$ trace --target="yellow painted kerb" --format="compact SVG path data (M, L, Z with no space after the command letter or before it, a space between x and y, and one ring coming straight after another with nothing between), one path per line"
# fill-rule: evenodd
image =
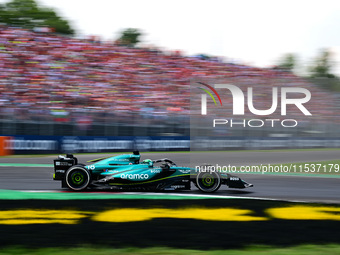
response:
M216 209L210 208L193 208L171 209L148 209L126 208L123 209L117 209L111 210L96 214L91 219L95 221L108 222L130 222L143 221L150 220L156 218L166 218L189 219L201 220L214 221L264 221L268 219L264 217L253 216L253 211L245 209L221 208Z

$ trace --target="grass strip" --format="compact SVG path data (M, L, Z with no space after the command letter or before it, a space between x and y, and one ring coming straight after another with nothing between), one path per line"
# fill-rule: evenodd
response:
M34 164L18 163L0 163L0 167L54 167L54 165L52 164Z
M29 199L52 200L69 200L108 199L152 199L181 200L185 199L187 200L210 199L229 199L229 197L214 196L204 195L182 195L178 194L174 195L170 194L144 193L130 193L106 192L71 192L73 191L67 192L29 192L25 191L5 190L0 190L0 200L25 200Z
M189 254L204 255L217 255L221 254L236 255L246 255L250 254L255 255L269 254L274 255L281 255L285 254L294 255L300 255L304 254L308 255L331 254L340 254L340 244L328 244L326 245L303 245L291 247L281 247L259 246L251 246L243 249L217 250L211 250L207 251L190 249L178 249L165 247L143 248L123 248L119 249L111 248L106 248L90 246L86 246L74 248L42 248L34 249L18 247L12 247L0 249L0 255L15 255L19 254L32 255L75 255L73 254L82 255L94 254L107 255L111 255L115 254L124 255L132 255L136 254L151 255L156 255L160 254L165 255L185 255Z

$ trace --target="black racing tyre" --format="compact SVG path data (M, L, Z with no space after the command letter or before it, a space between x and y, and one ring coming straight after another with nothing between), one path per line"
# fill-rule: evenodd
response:
M89 171L82 166L80 165L75 165L68 169L65 176L65 180L67 187L68 187L73 190L77 191L81 191L86 189L90 183L91 181L91 176Z
M211 193L216 191L220 188L221 184L221 179L220 175L216 172L199 172L196 177L196 185L202 192Z

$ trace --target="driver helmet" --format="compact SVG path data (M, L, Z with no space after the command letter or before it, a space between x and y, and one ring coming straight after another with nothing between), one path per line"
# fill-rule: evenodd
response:
M150 159L145 159L145 161L144 159L142 163L144 164L148 164L149 166L153 166L153 161Z

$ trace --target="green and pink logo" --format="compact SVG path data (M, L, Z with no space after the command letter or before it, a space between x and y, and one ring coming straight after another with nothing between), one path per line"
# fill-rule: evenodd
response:
M215 98L213 94L217 97L222 107L223 106L221 98L216 89L227 89L231 93L233 101L233 115L244 115L245 109L245 96L242 90L238 87L234 85L228 84L215 84L212 86L202 82L197 82L207 88L196 87L207 93L201 94L201 114L206 116L207 112L207 94L210 96L216 106L218 105ZM287 115L287 105L291 104L296 106L304 115L312 115L306 108L303 104L307 103L311 98L311 94L309 90L304 88L292 87L280 87L281 111L281 116ZM272 104L269 109L261 110L254 108L253 89L252 87L247 87L247 105L250 112L256 115L264 116L269 115L275 112L278 106L278 102L279 94L277 86L272 88ZM288 94L295 94L295 97L295 98L289 98ZM296 98L299 94L305 96L300 98ZM209 88L212 92L208 91Z
M217 97L218 98L221 105L221 106L223 105L220 97L216 90L211 86L207 84L202 82L197 82L200 84L210 89ZM212 99L215 105L217 106L216 100L215 99L211 92L206 89L200 87L196 87L202 90L208 94ZM206 105L206 94L202 94L202 101L204 100Z

